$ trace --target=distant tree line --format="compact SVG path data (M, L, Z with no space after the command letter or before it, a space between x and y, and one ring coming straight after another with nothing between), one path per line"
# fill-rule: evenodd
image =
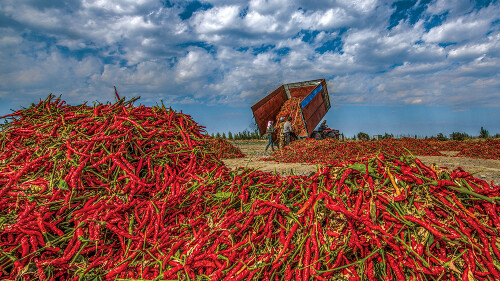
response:
M437 136L433 136L429 137L428 136L408 135L401 135L395 136L386 132L384 135L377 135L379 139L406 138L422 139L433 138L443 141L450 140L462 141L463 140L478 138L484 139L491 138L500 138L500 134L490 135L488 131L484 128L482 126L477 137L475 137L463 132L454 132L448 136L446 136L442 133L437 134ZM231 140L242 140L263 139L263 136L261 136L259 130L256 129L252 130L245 129L243 132L233 133L229 131L227 134L223 132L222 134L218 132L214 134L213 132L210 136L217 138L221 138ZM351 138L347 138L345 139L358 140L369 140L374 139L375 136L371 137L368 133L360 132Z
M463 132L454 132L448 136L446 136L442 133L437 134L437 136L431 136L430 138L434 138L442 141L451 140L461 141L464 140L478 138L482 139L495 138L500 138L500 134L490 135L488 131L482 126L477 137L475 137ZM370 140L370 136L363 132L359 132L358 134L353 136L351 139L356 140ZM425 139L429 138L429 136L405 135L400 135L395 138L400 138L407 137L405 138ZM389 139L396 137L392 134L385 133L385 135L380 135L379 139Z
M221 135L218 131L216 134L212 133L211 136L217 138L221 138L231 140L245 140L258 139L262 139L262 136L261 136L259 131L257 130L250 131L246 128L243 132L233 133L229 131L227 135L223 132Z
M469 139L479 138L481 139L496 138L500 138L500 134L490 135L489 131L487 130L483 127L481 127L479 134L479 136L475 137L471 136L466 133L456 132L454 132L448 137L441 133L438 134L435 138L442 141L451 140L455 140L459 141Z
M371 139L369 135L369 134L363 132L359 132L358 134L353 136L352 139L355 140L369 140ZM392 134L386 133L383 135L377 135L380 136L379 139L390 139L394 138L394 135ZM375 137L376 136L372 137L375 138Z

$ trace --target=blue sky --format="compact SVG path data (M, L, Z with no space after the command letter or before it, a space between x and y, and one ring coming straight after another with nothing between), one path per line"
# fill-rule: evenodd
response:
M288 0L212 0L208 1L142 0L1 0L0 5L0 116L54 94L73 104L97 101L105 103L114 99L113 85L117 86L119 93L128 97L141 96L140 104L153 105L163 100L165 104L189 114L209 132L237 132L249 128L252 121L251 106L281 84L323 78L327 80L332 107L325 117L329 125L351 136L361 131L370 134L384 134L431 136L440 133L464 132L478 136L481 125L494 134L500 131L500 1L466 1Z

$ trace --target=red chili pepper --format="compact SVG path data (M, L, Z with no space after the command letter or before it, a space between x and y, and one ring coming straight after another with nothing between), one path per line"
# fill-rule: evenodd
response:
M306 242L305 243L304 263L304 265L303 276L302 277L304 281L307 280L309 280L310 272L311 253L310 242L311 238L307 238Z
M129 263L128 261L122 264L110 271L105 275L105 278L110 279L114 277L122 272L126 269L128 268Z
M303 213L305 211L312 205L314 205L313 203L315 199L315 195L312 195L304 204L302 208L297 212L297 215L299 215Z
M441 233L433 227L421 220L415 217L406 215L408 216L403 216L404 219L417 223L421 225L428 230L435 236L439 237L440 238L445 237L445 235Z
M273 202L266 201L262 201L261 200L260 205L265 205L269 206L285 211L286 213L287 214L291 212L291 210L287 207L283 205L278 204Z
M299 226L299 224L297 223L295 223L290 230L289 234L288 234L284 245L283 246L283 247L276 258L274 259L273 264L277 262L283 255L286 252L292 237Z
M321 264L319 260L319 256L320 252L318 244L317 235L317 233L320 233L320 231L318 231L318 224L317 222L313 225L312 234L311 232L312 247L312 251L314 251L314 256L313 260L312 260L314 264L313 268L315 269L314 274L321 266Z

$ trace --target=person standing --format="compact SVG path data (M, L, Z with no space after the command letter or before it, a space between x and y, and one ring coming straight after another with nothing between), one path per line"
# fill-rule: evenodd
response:
M286 121L283 128L283 132L285 140L285 142L284 146L286 146L290 144L291 135L293 132L292 123L291 125L292 118L289 116Z
M278 119L277 120L275 127L277 135L276 134L277 140L277 145L278 149L282 147L284 147L284 139L283 128L285 119L286 118L282 117ZM279 136L278 134L279 132Z
M274 150L273 134L275 133L275 129L273 125L273 121L268 121L268 123L266 133L268 138L268 142L266 147L265 149L266 153L270 145L273 152Z
M316 131L321 132L327 129L329 127L326 124L326 120L323 120L320 124L316 129Z

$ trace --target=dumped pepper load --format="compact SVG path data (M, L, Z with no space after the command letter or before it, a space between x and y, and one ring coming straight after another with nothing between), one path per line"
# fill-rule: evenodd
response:
M281 108L276 117L275 124L277 124L277 128L276 133L277 136L281 136L282 134L284 123L280 121L282 118L286 120L286 118L290 117L292 118L291 122L293 131L298 135L307 135L302 118L301 108L300 104L302 100L301 98L294 98L296 97L288 99L290 100L285 101Z
M222 162L217 148L207 149L207 138L202 128L189 116L162 106L134 106L134 100L119 99L113 104L70 106L50 95L46 100L9 115L10 121L1 131L0 182L0 280L77 280L82 279L109 280L132 279L157 280L292 280L500 280L499 219L500 187L483 181L460 169L449 171L426 166L414 157L383 152L365 158L346 160L335 166L326 166L310 176L282 176L249 169L228 170Z

